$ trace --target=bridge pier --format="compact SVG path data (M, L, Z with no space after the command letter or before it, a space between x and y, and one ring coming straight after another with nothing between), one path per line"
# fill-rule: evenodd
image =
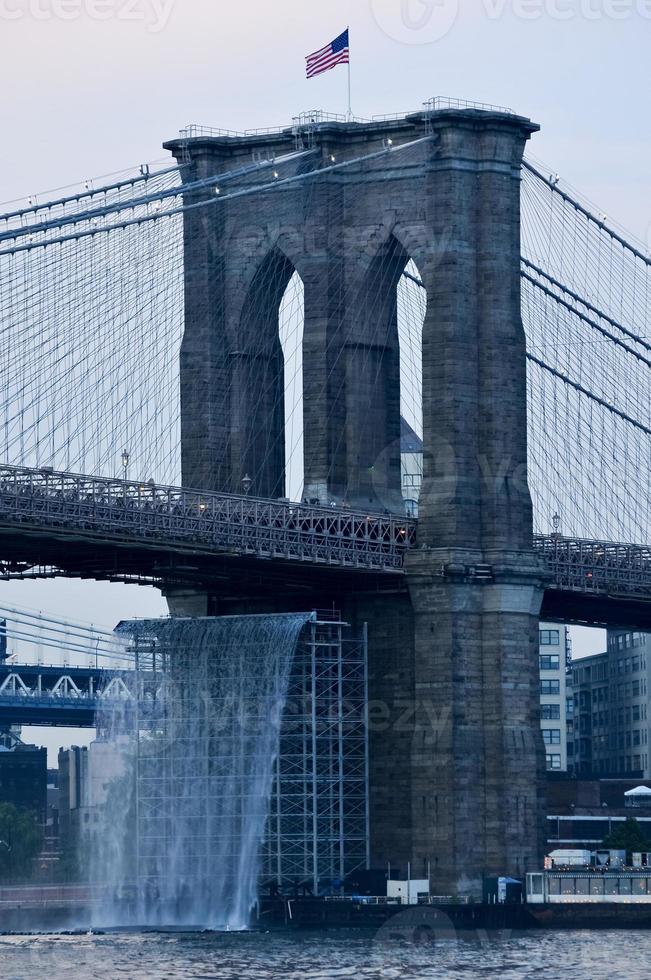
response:
M535 127L516 116L509 122L488 114L482 119L461 121L441 134L438 177L432 185L429 203L434 238L446 242L435 265L422 269L429 295L423 335L424 478L420 501L418 550L407 555L405 564L414 617L414 699L416 713L410 757L412 809L412 861L418 869L431 860L433 884L444 893L480 897L484 873L519 874L539 864L541 852L541 790L544 761L539 715L537 628L545 578L533 548L532 506L527 480L527 434L526 351L520 300L520 168L525 142Z
M537 656L538 613L542 596L539 568L534 564L527 573L521 566L500 570L498 582L476 582L461 568L443 577L433 569L446 565L447 554L424 552L410 559L409 581L414 619L414 723L408 765L411 775L412 826L411 861L417 869L430 865L436 892L481 897L484 874L518 874L537 866L540 858L542 806L540 775L545 762L539 727Z
M238 197L205 213L186 215L186 321L181 364L183 467L185 484L240 493L243 471L253 479L253 496L282 494L282 374L277 342L278 304L294 269L305 285L304 388L305 496L377 511L400 509L400 403L396 287L410 257L416 262L427 296L422 362L424 467L417 550L407 555L404 594L351 594L343 587L281 594L271 602L230 595L228 612L338 607L355 626L368 621L369 643L372 859L375 866L390 860L420 877L430 867L436 893L480 896L484 873L518 874L538 864L542 847L540 791L544 761L538 718L537 620L543 595L544 566L533 550L532 506L527 481L526 347L520 308L520 178L524 146L537 125L509 113L454 109L420 114L396 121L363 125L322 123L311 128L308 156L282 163L282 155L296 149L295 134L242 138L200 138L167 144L195 177L212 176L258 157L278 155L277 176L326 170L318 181ZM332 161L356 160L355 167L333 174ZM176 597L171 608L194 608L195 599Z
M210 612L210 598L207 591L188 588L167 589L164 594L168 607L170 616L181 618L199 618L208 616Z

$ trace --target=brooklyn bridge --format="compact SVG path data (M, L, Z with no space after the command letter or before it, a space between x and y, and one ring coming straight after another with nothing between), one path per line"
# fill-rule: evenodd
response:
M165 593L172 616L195 617L337 609L356 630L368 627L368 699L386 709L386 724L369 735L371 863L393 860L431 874L442 894L475 894L485 872L521 873L540 862L544 752L539 730L538 619L651 629L650 436L649 256L527 152L538 125L504 108L434 98L410 115L350 121L313 111L284 129L236 133L190 127L166 145L171 160L29 202L0 216L0 306L2 318L0 464L0 568L4 579L64 576L152 584ZM406 507L401 433L406 426L423 443L417 507Z

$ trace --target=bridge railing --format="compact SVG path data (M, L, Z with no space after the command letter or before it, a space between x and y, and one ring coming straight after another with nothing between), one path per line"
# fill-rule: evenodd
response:
M366 513L342 507L324 507L98 477L91 477L51 470L0 466L0 524L65 532L76 531L110 540L132 542L138 539L167 550L175 547L196 552L230 554L372 570L401 571L406 551L416 546L417 521L389 514ZM544 557L553 577L552 589L651 597L651 547L571 538L552 535L535 537L534 547Z
M217 550L255 556L353 567L390 570L402 568L404 552L415 545L416 522L403 517L308 505L158 485L87 476L49 470L2 466L0 470L0 524L8 521L29 526L75 529L117 538L142 538L168 547L175 542L201 550Z
M644 596L648 598L651 594L651 548L646 546L596 541L551 535L534 537L534 545L537 551L543 555L553 575L553 587L558 589L603 594L615 593L619 596Z

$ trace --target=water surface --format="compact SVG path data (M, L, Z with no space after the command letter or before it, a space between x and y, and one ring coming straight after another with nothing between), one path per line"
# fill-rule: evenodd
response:
M468 980L487 977L514 980L533 978L573 980L646 980L651 970L651 932L625 931L530 932L516 936L476 936L471 940L444 938L427 944L396 939L382 931L335 931L327 933L119 934L72 936L0 936L0 975L3 980L209 980L384 980Z

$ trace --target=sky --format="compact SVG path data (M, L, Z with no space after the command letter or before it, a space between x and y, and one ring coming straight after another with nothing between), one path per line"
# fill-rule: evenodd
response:
M160 145L190 123L235 130L284 125L301 112L314 109L343 114L347 107L347 73L344 67L308 81L304 73L304 58L350 26L353 111L360 117L411 111L436 94L509 107L542 125L529 152L651 249L649 67L651 0L329 0L325 2L246 0L236 5L224 0L0 0L0 200L7 202L166 157ZM34 608L111 627L121 618L162 614L166 609L159 594L143 588L70 582L0 584L0 603ZM603 634L575 634L575 656L603 648Z

